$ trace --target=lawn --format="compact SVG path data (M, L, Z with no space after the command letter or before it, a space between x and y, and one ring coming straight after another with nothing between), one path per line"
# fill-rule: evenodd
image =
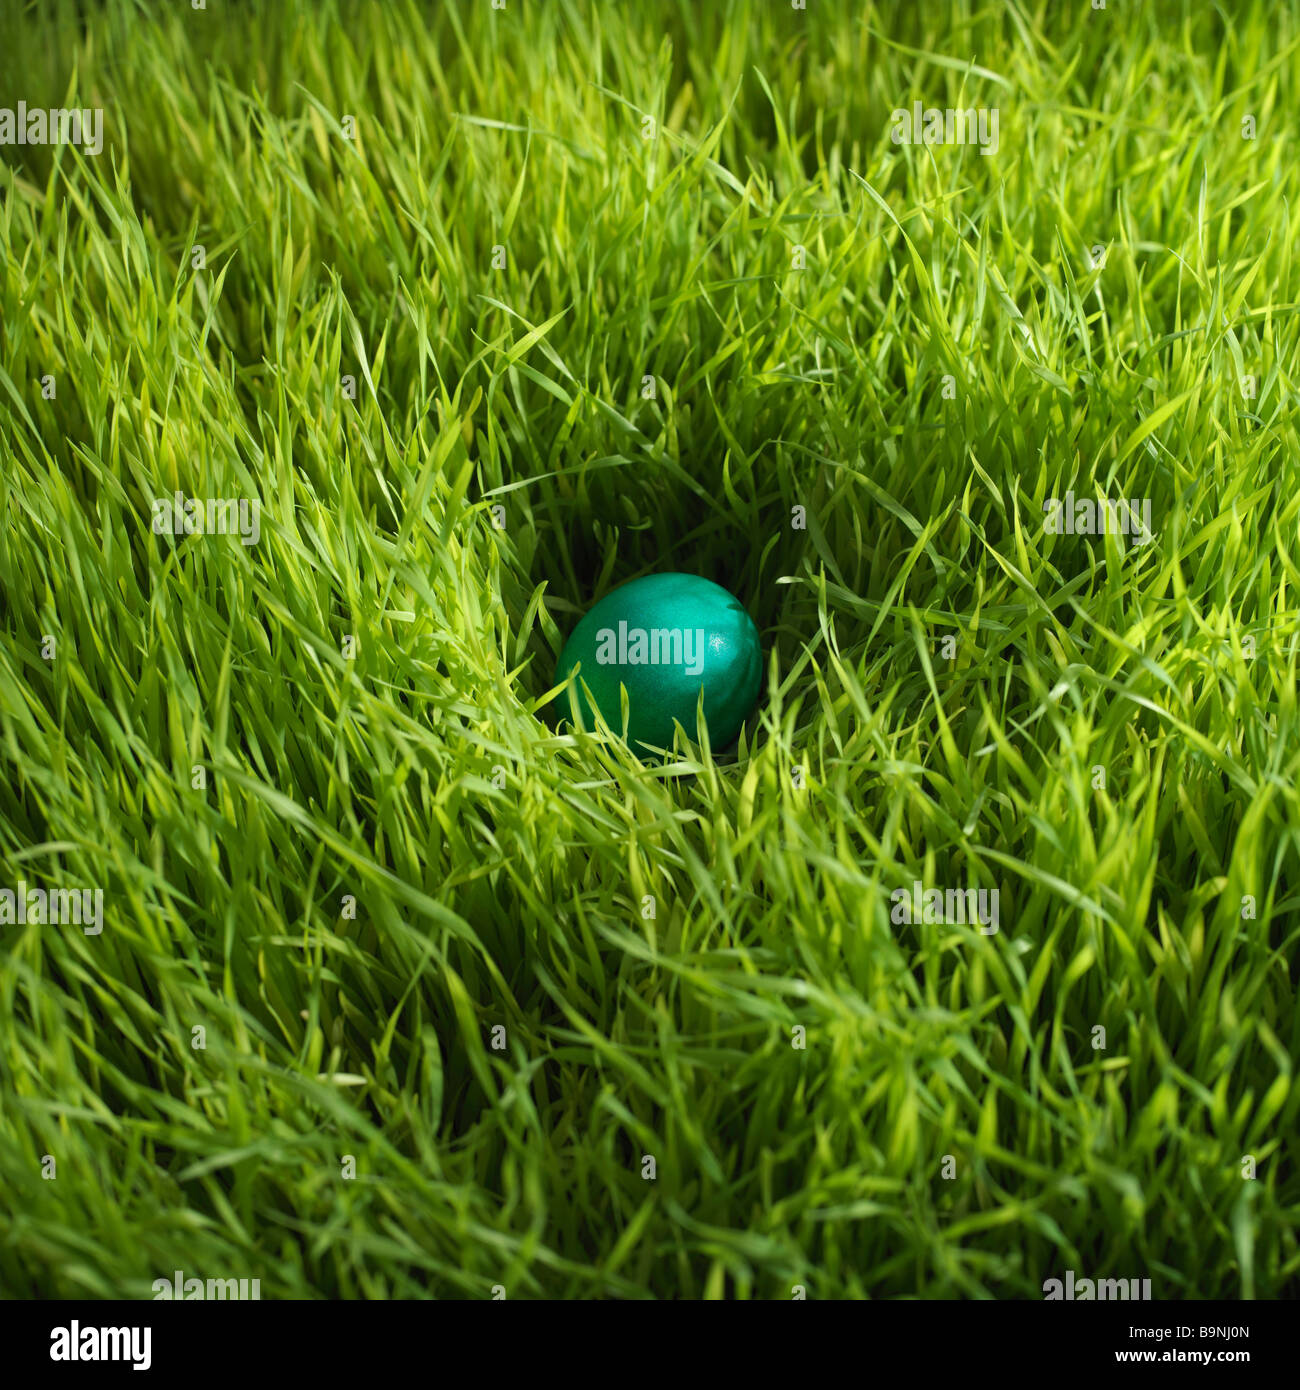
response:
M1153 1298L1277 1298L1300 1289L1300 745L1296 687L1300 632L1300 15L1279 4L885 4L535 0L241 5L1 0L0 108L102 111L102 140L0 144L0 1149L0 1295L151 1299L157 1278L258 1278L262 1298L1041 1298L1050 1279L1150 1279ZM763 689L737 745L715 748L694 720L660 756L570 724L555 669L565 637L594 601L631 578L673 569L715 580L740 598L762 634Z

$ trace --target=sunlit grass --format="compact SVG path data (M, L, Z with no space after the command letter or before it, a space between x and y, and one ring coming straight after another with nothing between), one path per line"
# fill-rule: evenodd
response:
M1300 1274L1297 653L1300 517L1296 132L1300 28L1285 7L1048 7L521 4L241 5L238 16L131 4L1 4L0 104L103 106L105 151L6 147L0 173L0 886L103 887L103 934L48 924L0 926L0 1293L149 1298L155 1277L260 1277L263 1297L677 1297L1040 1296L1047 1277L1150 1277L1155 1298L1281 1296ZM658 764L560 724L552 677L565 634L595 598L626 579L664 568L698 572L739 594L761 629L769 664L762 700L737 750L682 744ZM890 113L913 103L1000 110L999 152L892 143ZM1044 502L1067 495L1150 499L1153 541L1046 533ZM261 539L152 534L153 499L258 498ZM1001 929L890 921L894 889L996 887Z

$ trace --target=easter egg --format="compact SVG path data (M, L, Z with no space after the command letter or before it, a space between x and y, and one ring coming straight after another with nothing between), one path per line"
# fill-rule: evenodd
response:
M627 736L635 751L643 752L642 744L671 749L676 719L691 739L696 738L696 711L700 693L711 745L718 750L733 742L758 699L763 661L758 631L742 604L724 588L699 576L671 572L649 575L620 586L595 604L577 624L564 646L557 671L557 684L576 670L579 674L570 687L570 707L588 729L596 727L578 682L585 682L603 718L616 733L622 730L620 686L627 689L629 708Z

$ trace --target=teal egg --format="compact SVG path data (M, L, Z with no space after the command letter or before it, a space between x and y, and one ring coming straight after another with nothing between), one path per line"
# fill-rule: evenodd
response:
M704 692L704 713L712 747L721 750L736 739L759 694L763 666L758 629L741 603L723 587L695 575L671 572L650 575L625 584L604 597L579 621L565 644L557 671L557 684L577 667L604 719L615 732L622 730L620 684L627 689L629 705L628 738L638 753L640 743L671 749L676 719L691 739L696 738L696 710L701 688ZM584 726L596 727L577 680L571 688L572 710L581 702Z

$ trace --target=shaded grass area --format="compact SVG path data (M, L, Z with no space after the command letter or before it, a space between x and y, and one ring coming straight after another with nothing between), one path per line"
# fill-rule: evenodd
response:
M0 850L3 887L103 888L104 932L36 922L0 925L0 1291L145 1298L155 1277L259 1277L264 1297L684 1297L1039 1296L1048 1277L1151 1278L1154 1297L1275 1297L1297 1288L1297 603L1297 161L1300 25L1280 7L1171 4L1119 12L764 5L244 5L239 19L114 1L7 10L0 104L103 106L104 152L6 146L0 180ZM663 568L698 572L738 594L760 626L769 663L761 702L735 750L683 740L657 764L558 723L554 663L575 618L616 583ZM895 144L890 113L911 104L999 110L999 150ZM1149 500L1154 539L1048 533L1043 506L1068 495ZM260 537L153 534L155 498L258 499ZM891 894L912 885L999 890L1000 929L897 919Z

